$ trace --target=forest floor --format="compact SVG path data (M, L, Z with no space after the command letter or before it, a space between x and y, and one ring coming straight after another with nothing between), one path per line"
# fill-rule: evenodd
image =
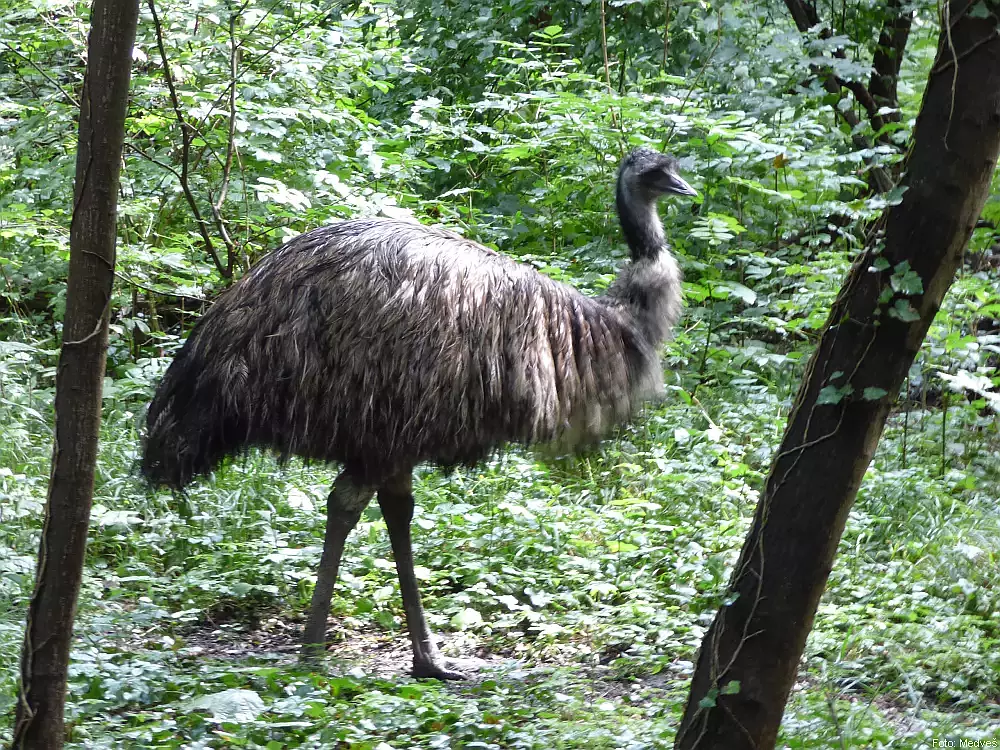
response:
M417 573L430 625L447 656L471 660L470 680L446 683L409 677L411 658L386 529L376 506L368 509L348 541L328 623L329 655L313 670L297 664L297 644L320 550L322 509L334 472L328 467L280 464L260 454L233 463L177 495L152 491L136 478L137 418L158 370L151 367L141 379L115 381L116 398L107 400L96 494L70 677L70 748L336 748L343 750L446 748L537 750L647 750L672 747L701 639L716 610L745 535L782 422L785 395L757 388L739 398L720 387L690 403L675 397L587 456L542 460L516 451L472 471L417 471L413 531ZM780 748L935 748L947 741L1000 742L1000 457L993 417L959 404L946 417L932 406L894 414L851 515L784 719ZM3 404L8 439L0 447L0 589L6 603L0 610L1 711L13 707L25 606L31 585L50 451L46 400L7 372Z

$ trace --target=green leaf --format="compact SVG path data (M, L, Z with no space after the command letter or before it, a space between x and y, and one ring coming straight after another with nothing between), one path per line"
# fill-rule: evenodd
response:
M817 404L824 405L834 405L839 403L847 396L853 393L853 387L848 384L843 386L826 385L820 392L817 397Z
M743 285L736 282L726 281L717 284L717 287L727 290L730 296L737 298L749 305L753 305L757 299L757 293Z
M990 316L1000 316L1000 303L990 303L983 305L976 310L976 315L981 317Z
M465 608L454 615L451 619L452 626L460 630L466 630L480 625L483 621L482 615L476 610L471 608Z
M193 699L184 705L187 711L205 711L212 714L215 718L236 723L244 723L256 720L257 716L265 710L265 704L258 694L254 691L242 689L230 689Z
M682 287L685 298L693 302L701 302L710 296L710 291L706 286L699 284L685 282Z
M992 17L992 13L984 0L981 0L975 4L968 10L967 14L970 18L981 19L986 19Z
M862 397L864 401L876 401L882 398L888 394L888 391L884 389L876 387L868 387L864 389Z
M715 707L717 704L716 699L719 694L718 688L713 687L708 690L706 694L699 702L699 707L706 709Z
M882 256L877 256L868 270L871 272L879 272L887 270L890 266L889 262Z
M911 322L919 320L919 315L913 306L906 299L900 299L895 302L894 307L888 310L889 316L900 320L904 322Z
M731 680L720 689L720 694L725 695L734 695L740 692L741 683L737 680Z
M912 296L923 293L924 289L922 280L918 274L911 269L908 261L903 261L896 266L893 274L890 278L890 285L895 292L907 296Z

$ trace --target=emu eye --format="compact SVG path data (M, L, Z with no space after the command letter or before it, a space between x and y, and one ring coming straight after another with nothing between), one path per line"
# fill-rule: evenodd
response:
M662 184L668 180L669 174L668 170L664 167L658 165L646 169L641 172L639 176L642 183L647 186L654 187Z

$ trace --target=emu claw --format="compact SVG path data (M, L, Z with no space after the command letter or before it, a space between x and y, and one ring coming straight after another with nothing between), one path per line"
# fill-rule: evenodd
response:
M415 662L411 673L414 678L431 678L441 680L464 680L468 679L468 675L463 672L451 669L446 666L447 661L439 657L431 661L423 662Z

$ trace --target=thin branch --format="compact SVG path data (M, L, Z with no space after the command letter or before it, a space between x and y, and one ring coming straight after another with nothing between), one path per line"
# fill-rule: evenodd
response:
M236 82L238 78L238 64L239 48L236 42L235 32L238 13L232 13L229 18L230 58L230 67L231 83L229 87L229 109L226 153L220 190L217 200L211 203L212 214L220 234L227 248L227 265L231 267L234 263L236 252L235 245L228 232L221 210L227 197L231 174L235 147L236 117Z
M203 305L210 305L213 303L209 299L195 297L174 292L155 288L143 284L133 279L118 271L115 271L115 276L125 283L129 285L142 290L150 294L182 300L188 300Z
M29 58L14 48L7 41L0 41L6 49L19 58L23 60L33 68L47 81L58 90L63 96L74 108L79 109L80 103L56 81L47 74L42 68Z
M340 7L340 2L335 2L293 26L291 30L250 60L241 71L233 70L231 81L196 125L183 116L170 68L163 38L162 25L156 12L154 0L146 0L152 15L165 77L175 115L182 129L182 168L179 174L172 170L180 180L183 193L191 209L206 247L216 267L224 278L231 278L236 252L235 245L226 230L221 218L221 205L228 190L228 182L224 182L217 205L213 202L211 206L213 218L219 228L222 241L226 245L228 257L225 266L221 261L208 232L208 223L202 216L188 182L188 175L193 167L199 163L207 148L223 167L224 175L231 175L232 154L229 149L234 149L235 134L235 88L244 73L272 53L281 44L298 33L304 28L321 23L335 13ZM229 99L230 129L226 158L220 159L209 145L209 140L202 136L206 144L205 149L191 161L190 150L193 134L201 135L201 129L207 122L212 113L227 98ZM231 31L231 61L236 53L243 48L244 41L235 44L234 31ZM247 38L277 6L271 7L249 32ZM239 16L249 5L249 0L245 0L239 9L233 13L232 20Z
M721 43L722 35L722 23L720 17L717 29L716 40L704 64L696 77L690 86L677 111L678 115L683 113L687 103L693 93L697 88L700 81L707 69L711 64L718 49ZM671 123L671 127L663 143L664 150L669 143L676 129L676 120Z
M198 208L196 199L190 188L188 178L190 162L190 149L192 138L192 127L184 115L178 97L165 47L162 25L156 11L154 0L146 0L151 12L164 74L175 116L181 128L182 136L181 170L178 176L183 192L195 219L206 248L220 274L227 279L232 277L232 264L223 265L215 248L208 230L207 224Z
M141 148L131 143L126 143L125 147L152 163L167 171L180 181L182 175L171 165L156 158L149 154Z
M97 320L94 328L91 332L81 339L75 340L68 340L64 338L62 342L63 348L82 345L92 340L100 335L102 331L105 318L109 310L111 301L111 297L109 294L101 314Z
M851 129L851 139L858 150L872 150L875 146L865 135L857 131L861 121L851 109L842 109L835 107L835 111L848 125ZM873 187L880 193L886 193L893 189L895 183L889 172L883 167L875 163L873 157L865 157L864 162L869 168L869 173L874 183ZM833 94L840 94L841 89L834 77L830 76L824 80L824 87Z
M231 84L229 88L229 117L225 161L223 169L223 179L218 200L217 207L221 207L227 196L233 160L236 126L236 81L238 77L238 47L236 43L235 30L237 16L233 13L229 20L229 32L231 49L230 56L230 66Z
M606 21L605 0L600 0L601 37L602 41L603 64L606 84L609 90L612 90L610 79L608 50L606 28Z
M209 190L209 198L211 211L222 239L227 248L228 258L228 264L231 268L235 260L235 255L236 247L228 232L220 207L223 200L216 201L212 199L211 191Z
M960 55L954 56L932 70L931 73L935 75L947 71L950 67L955 66L960 62L969 56L977 49L982 46L995 40L1000 34L996 33L991 37L982 39L971 45L964 51Z
M671 10L671 0L665 0L665 13L664 36L664 41L661 67L665 69L666 67L670 43L670 32Z
M237 48L242 49L244 42L253 37L256 31L271 14L279 7L279 3L272 3L252 27L247 30L247 34L240 42ZM250 6L252 0L245 0L241 6L234 13L235 16L241 16Z
M606 27L606 17L605 0L600 0L600 10L601 32L603 59L605 79L607 87L610 93L614 93L610 80L610 74ZM617 127L618 124L614 109L609 107L609 112L613 127Z
M169 91L170 99L176 116L186 134L187 128L185 118L181 109L173 78L164 44L162 25L157 14L154 0L147 0L147 4L150 9L157 38L157 45L161 57L165 80Z

